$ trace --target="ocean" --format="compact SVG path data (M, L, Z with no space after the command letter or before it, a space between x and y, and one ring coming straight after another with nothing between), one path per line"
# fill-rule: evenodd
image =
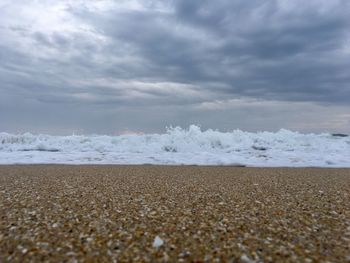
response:
M260 132L254 133L237 130L230 132L222 132L210 129L203 131L198 126L192 125L186 129L178 128L169 128L164 134L121 135L117 136L97 135L73 135L69 136L35 135L30 133L18 134L0 133L0 164L146 164L169 165L231 165L257 167L350 167L350 137L345 135L324 133L320 134L304 134L283 129L276 132Z

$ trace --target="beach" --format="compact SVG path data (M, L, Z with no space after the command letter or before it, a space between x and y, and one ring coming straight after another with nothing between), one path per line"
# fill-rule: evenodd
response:
M97 262L154 262L159 261L172 262L350 262L350 169L300 168L259 168L204 166L154 166L150 165L130 166L104 165L0 165L0 262L38 262L42 261L59 262Z

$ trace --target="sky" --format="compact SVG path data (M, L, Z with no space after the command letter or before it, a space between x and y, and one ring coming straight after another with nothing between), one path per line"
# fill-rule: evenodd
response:
M146 0L98 0L94 1L80 0L0 0L0 131L15 133L25 132L55 134L115 134L139 132L152 133L164 132L166 127L173 126L187 127L191 124L199 125L204 129L259 131L276 131L282 128L303 132L335 132L350 133L350 0L270 0L266 1L254 0L164 0L160 1Z

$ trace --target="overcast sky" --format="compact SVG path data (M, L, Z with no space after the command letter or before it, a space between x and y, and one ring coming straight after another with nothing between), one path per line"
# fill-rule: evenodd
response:
M350 132L350 0L279 0L273 1L247 0L173 0L169 1L135 0L96 1L72 0L0 0L0 131L60 134L84 133L115 134L127 132L163 132L167 126L198 124L204 129L211 128L226 131L237 129L252 131L265 130L275 131L282 128L307 132Z

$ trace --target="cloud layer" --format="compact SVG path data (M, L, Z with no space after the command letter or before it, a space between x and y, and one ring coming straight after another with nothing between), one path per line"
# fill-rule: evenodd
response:
M307 2L279 0L261 1L222 0L216 1L203 0L147 1L15 1L4 0L0 5L0 129L10 131L26 131L68 133L74 131L108 133L119 132L126 128L142 131L160 131L167 125L187 125L191 123L201 124L205 127L224 129L242 128L252 130L288 128L310 131L337 130L350 131L350 32L350 3L346 0L332 1L312 0Z

